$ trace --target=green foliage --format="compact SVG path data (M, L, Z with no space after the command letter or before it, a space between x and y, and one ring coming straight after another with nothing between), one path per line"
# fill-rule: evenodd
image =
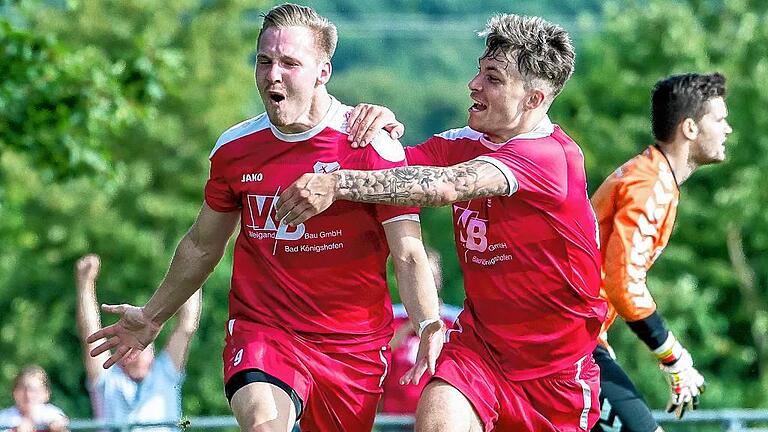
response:
M107 141L98 141L96 137L109 137L121 133L127 126L140 120L142 105L132 104L121 91L119 80L121 67L111 64L97 49L73 50L56 42L52 37L46 37L13 27L9 21L0 16L0 44L3 48L3 60L0 64L0 74L4 81L0 91L0 152L13 151L25 153L48 178L68 177L78 173L100 173L106 171L109 152Z
M4 195L0 205L0 239L7 247L0 250L0 351L5 359L0 367L0 388L9 388L13 376L26 363L40 363L52 376L54 402L74 417L90 417L79 343L74 323L75 297L72 269L75 259L88 252L101 254L104 266L98 285L100 301L144 303L165 271L175 244L194 219L202 200L202 188L208 171L207 155L220 132L252 113L256 93L247 91L252 81L248 56L254 46L256 26L241 20L255 5L252 1L200 2L70 2L65 9L38 5L24 9L26 28L14 28L3 22L3 38L12 42L7 51L20 53L0 66L13 73L0 84L0 100L14 96L13 103L3 103L1 118L16 122L1 129L0 177ZM193 343L186 387L185 413L200 415L227 412L226 401L221 395L219 355L223 342L221 328L227 317L226 300L231 260L228 256L207 283L201 330ZM10 405L10 392L0 393L0 405ZM80 160L100 162L89 171Z

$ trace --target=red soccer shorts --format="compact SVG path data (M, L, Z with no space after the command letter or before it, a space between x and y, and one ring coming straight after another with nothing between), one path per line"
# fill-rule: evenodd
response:
M324 352L321 344L307 341L288 331L241 320L231 320L228 326L223 356L225 384L237 372L252 369L258 369L278 379L293 389L303 401L303 411L300 424L302 432L370 432L373 426L377 405L382 393L381 385L388 368L390 353L386 347L358 352Z
M482 343L465 331L460 338L454 338L444 347L433 379L441 379L460 391L471 403L484 426L485 431L581 432L590 430L599 418L599 369L589 354L572 366L549 376L525 381L513 381L506 379L499 369L486 360L488 354Z

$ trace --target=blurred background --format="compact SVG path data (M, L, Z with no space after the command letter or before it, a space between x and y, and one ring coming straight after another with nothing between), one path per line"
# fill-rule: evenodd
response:
M177 242L192 223L203 199L209 152L222 130L263 111L251 76L261 13L279 2L251 0L0 1L0 406L12 406L11 380L25 363L39 363L50 373L53 402L74 418L92 417L75 321L74 261L89 252L100 254L103 268L97 284L100 302L144 304L163 275ZM727 142L727 162L700 170L683 185L677 223L670 245L651 271L648 284L672 330L691 352L709 384L701 408L768 408L768 189L763 182L768 171L768 3L761 0L619 1L579 0L468 1L464 0L302 0L337 23L340 38L329 90L350 106L362 101L386 105L407 125L403 144L416 144L436 132L465 125L469 103L467 83L473 75L484 43L476 35L492 12L535 13L570 30L577 49L577 70L551 109L550 117L583 146L591 192L620 164L652 144L649 116L650 89L657 80L672 73L721 71L728 79L729 121L735 130ZM191 348L183 399L184 414L191 416L230 414L221 383L221 359L232 250L205 285L202 323ZM620 361L654 409L663 408L669 390L648 349L620 322L611 336ZM461 275L455 255L449 208L422 211L425 242L438 250L444 260L445 302L460 305L463 300Z

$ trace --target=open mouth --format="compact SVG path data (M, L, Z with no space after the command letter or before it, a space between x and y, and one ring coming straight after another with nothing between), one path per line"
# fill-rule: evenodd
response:
M487 109L487 107L486 105L479 102L475 102L469 109L470 112L479 112L483 111Z
M269 99L276 103L278 103L284 100L285 100L285 96L281 94L277 93L270 93L269 95Z

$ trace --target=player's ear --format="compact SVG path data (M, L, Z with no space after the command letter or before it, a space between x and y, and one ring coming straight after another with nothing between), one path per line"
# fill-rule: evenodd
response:
M526 97L524 105L525 109L530 110L536 109L541 106L544 102L546 98L546 94L542 90L534 88L535 89L530 90Z
M320 68L318 77L317 81L317 85L323 85L327 84L330 79L332 72L332 68L330 60L327 60L320 64Z
M681 131L685 137L687 139L691 141L695 140L697 138L699 131L698 125L696 123L692 118L685 118L681 123Z

